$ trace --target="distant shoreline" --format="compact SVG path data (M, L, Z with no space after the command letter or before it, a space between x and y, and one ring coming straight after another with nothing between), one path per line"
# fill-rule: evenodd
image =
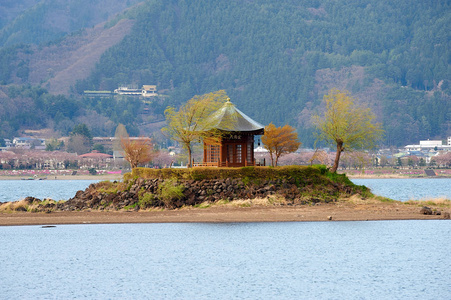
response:
M50 175L45 177L39 176L34 179L35 180L97 180L101 181L106 180L114 181L114 180L118 181L122 180L122 175L120 174L103 174L101 175ZM0 180L28 180L29 177L25 176L13 175L10 176L5 175L1 176L0 175Z
M346 174L347 177L351 179L436 179L451 178L451 176L407 176L392 174L394 175L358 175Z
M97 180L101 181L106 180L115 181L113 180L119 181L123 179L123 176L119 174L108 174L106 175L63 175L42 177L38 177L33 180L39 180L42 178L41 180ZM428 176L420 177L413 177L398 175L358 175L346 174L348 178L353 179L436 179L451 178L450 176L444 176L426 177ZM28 180L28 177L24 176L0 176L0 180Z

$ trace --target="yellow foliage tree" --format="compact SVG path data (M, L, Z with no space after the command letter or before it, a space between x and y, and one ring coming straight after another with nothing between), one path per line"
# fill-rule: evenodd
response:
M215 132L212 127L210 116L221 107L228 98L224 90L220 90L215 92L193 97L184 105L177 110L173 107L168 107L165 111L167 126L162 129L163 133L167 136L180 143L183 148L188 152L189 166L191 165L192 157L192 143L195 141L199 141L205 138L215 138L215 136L220 134L220 132Z
M288 125L281 127L276 127L272 122L266 126L264 134L261 139L264 146L269 152L272 166L277 166L279 158L283 155L289 153L294 152L298 149L301 144L298 140L298 136L294 128Z
M151 161L153 157L153 148L152 139L144 137L135 138L125 137L121 137L121 146L124 152L124 157L130 164L132 168L136 168L139 164L143 164L147 163Z
M333 166L330 171L335 173L338 167L341 153L346 150L350 151L354 149L367 149L374 148L377 141L383 136L383 131L380 123L375 123L375 116L369 108L359 107L354 103L354 99L350 96L348 91L341 91L333 88L324 98L326 109L323 116L316 115L312 118L319 132L317 135L317 141L320 140L336 145L336 154Z

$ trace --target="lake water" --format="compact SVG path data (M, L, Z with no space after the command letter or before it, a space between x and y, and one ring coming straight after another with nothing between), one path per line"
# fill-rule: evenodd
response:
M33 226L0 227L0 299L260 299L451 299L451 265L450 250L451 222L446 220L425 221L308 222L290 223L170 224L61 225L51 229Z
M451 178L423 178L401 179L394 179L389 178L385 179L352 179L352 182L359 185L364 185L370 188L374 194L391 198L392 199L401 201L429 199L434 198L442 198L451 199Z
M415 221L397 221L268 223L190 224L146 224L60 225L50 228L39 226L20 226L0 227L0 299L251 299L451 299L451 221L445 220ZM368 185L377 194L400 200L443 195L450 192L451 179L353 179L355 183ZM66 180L31 181L0 181L0 202L10 201L29 196L41 198L67 199L96 181Z
M50 198L54 200L66 200L73 197L78 190L84 190L92 183L98 182L101 180L0 180L0 202L4 202L20 200L28 196L32 196L42 200L45 198Z

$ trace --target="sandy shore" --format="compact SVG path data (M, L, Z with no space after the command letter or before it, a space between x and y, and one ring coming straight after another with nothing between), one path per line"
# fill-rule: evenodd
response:
M112 212L93 211L71 212L33 213L26 212L0 213L0 226L23 225L47 225L70 224L98 224L121 223L170 223L215 222L289 222L312 221L355 221L378 220L421 220L444 219L444 215L426 215L420 214L420 207L415 205L407 205L400 203L377 203L357 204L348 202L333 204L324 204L312 206L307 205L294 207L287 206L253 207L240 208L236 207L220 206L205 208L189 208L172 210L128 212L124 211ZM444 208L442 212L450 212L450 208Z

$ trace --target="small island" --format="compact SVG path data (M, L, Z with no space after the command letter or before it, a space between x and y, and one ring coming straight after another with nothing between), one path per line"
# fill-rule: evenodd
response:
M357 131L341 130L342 136L330 132L338 121L323 117L325 138L337 144L337 154L332 168L322 165L300 166L276 166L280 155L296 151L300 145L294 129L288 126L276 127L272 124L265 127L238 110L223 91L192 98L179 112L172 108L167 109L168 126L163 130L181 145L189 155L188 168L168 168L158 169L138 167L139 165L152 159L152 146L149 138L145 141L120 138L125 159L130 163L132 171L125 174L121 181L102 181L77 192L74 197L66 201L43 200L30 197L14 202L0 203L0 225L99 223L176 222L254 222L277 221L330 221L353 220L420 219L449 219L450 200L426 203L414 202L404 203L373 195L367 187L356 185L345 175L336 172L340 157L346 146L350 148L367 143L371 146L379 132L378 126L368 123L371 117L365 118ZM262 140L270 154L271 166L263 166L256 161L254 154L254 135L263 135ZM339 97L339 91L331 91L331 95L326 97L330 103L338 103L331 106L330 110L353 105L352 98L347 96ZM204 157L202 163L195 163L192 159L192 143L197 140L203 140ZM358 109L352 118L347 115L339 119L357 119ZM349 101L344 104L338 100Z
M344 175L332 173L323 165L313 166L218 168L201 167L186 169L162 169L136 168L130 173L126 173L122 181L104 181L90 185L85 191L79 190L74 197L66 201L43 200L29 197L20 201L0 203L0 225L16 225L124 223L211 222L261 222L387 220L416 219L450 219L450 200L423 202L416 201L401 202L374 195L364 186L355 185Z

